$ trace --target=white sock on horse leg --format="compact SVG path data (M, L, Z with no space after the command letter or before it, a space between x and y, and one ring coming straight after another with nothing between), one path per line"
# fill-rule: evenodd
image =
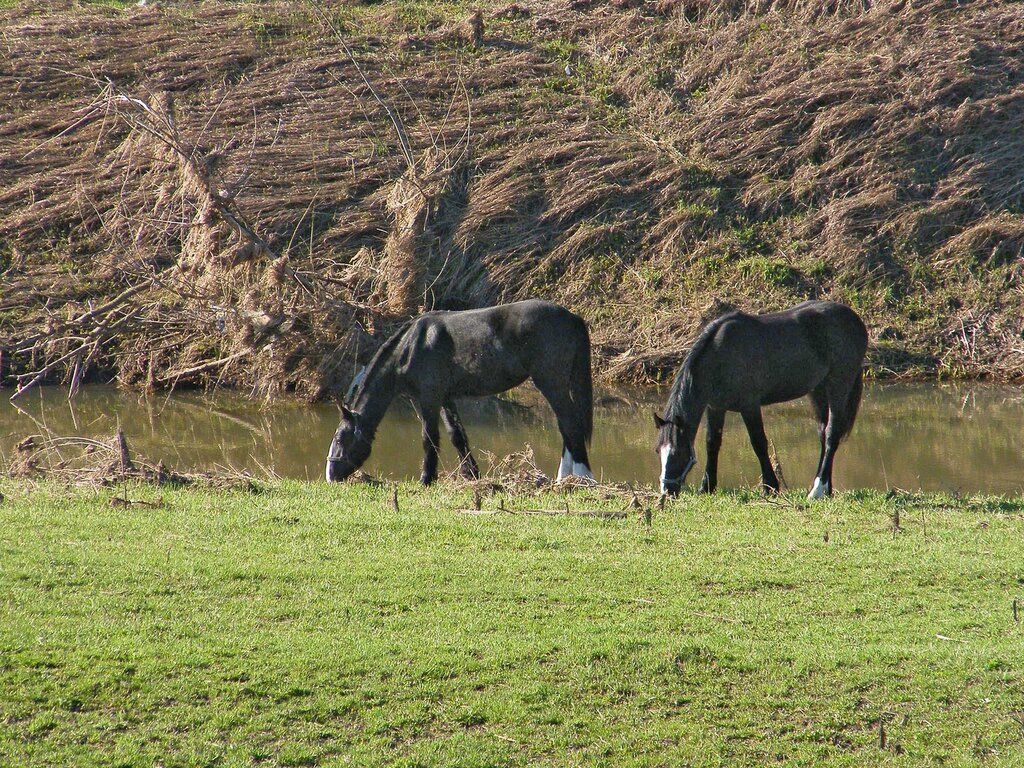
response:
M589 467L584 463L573 462L573 474L580 477L593 480L594 477Z
M821 482L820 478L816 477L807 498L811 500L820 499L828 495L830 489L829 485Z
M559 481L572 474L573 474L573 461L568 448L564 448L558 472L557 479Z

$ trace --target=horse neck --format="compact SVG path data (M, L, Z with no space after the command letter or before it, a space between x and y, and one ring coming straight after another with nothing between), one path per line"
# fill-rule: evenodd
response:
M359 414L362 429L372 437L391 403L397 395L397 377L393 366L386 360L368 372L358 391L352 409Z
M691 426L695 432L707 405L702 389L694 375L693 369L689 369L683 373L683 378L671 401L666 418L670 420L676 416L681 416L686 423Z

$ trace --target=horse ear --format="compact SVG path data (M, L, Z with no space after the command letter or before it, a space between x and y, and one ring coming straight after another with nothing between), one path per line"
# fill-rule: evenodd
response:
M660 429L665 426L667 422L655 412L652 413L656 428Z

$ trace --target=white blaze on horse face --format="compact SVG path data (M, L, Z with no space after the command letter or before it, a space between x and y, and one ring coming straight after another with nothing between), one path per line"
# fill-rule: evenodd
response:
M568 448L565 447L561 460L558 472L557 480L560 481L573 473L573 460Z
M830 490L830 484L822 483L820 478L816 477L807 498L810 500L814 500L823 498L829 494Z
M665 443L660 450L662 464L660 481L661 485L661 489L664 493L666 489L665 485L667 477L666 475L667 465L672 448L670 443Z

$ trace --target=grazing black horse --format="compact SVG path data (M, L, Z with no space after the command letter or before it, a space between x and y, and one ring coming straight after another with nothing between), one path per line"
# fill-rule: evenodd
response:
M819 425L821 451L816 476L808 498L817 499L832 493L832 465L837 448L854 424L862 393L862 366L869 338L863 321L851 308L834 302L809 301L783 311L755 316L736 311L715 319L703 329L676 375L663 416L653 416L658 430L656 449L662 458L661 489L675 495L695 462L694 441L703 412L707 411L707 466L700 490L713 493L717 484L717 463L726 411L738 411L742 416L761 467L763 487L771 494L779 491L779 482L771 463L761 415L761 406L810 395Z
M455 407L455 397L496 395L531 379L553 408L563 440L563 452L557 478L575 475L592 478L586 449L592 435L592 389L589 333L584 320L564 308L546 301L530 300L486 309L428 312L410 322L384 343L368 366L349 406L342 406L342 418L327 455L326 480L343 481L367 460L377 428L394 397L405 394L412 400L422 423L423 460L421 482L427 486L436 479L439 441L438 419L440 415L460 458L462 476L472 479L479 477L478 467L470 452L467 437Z

